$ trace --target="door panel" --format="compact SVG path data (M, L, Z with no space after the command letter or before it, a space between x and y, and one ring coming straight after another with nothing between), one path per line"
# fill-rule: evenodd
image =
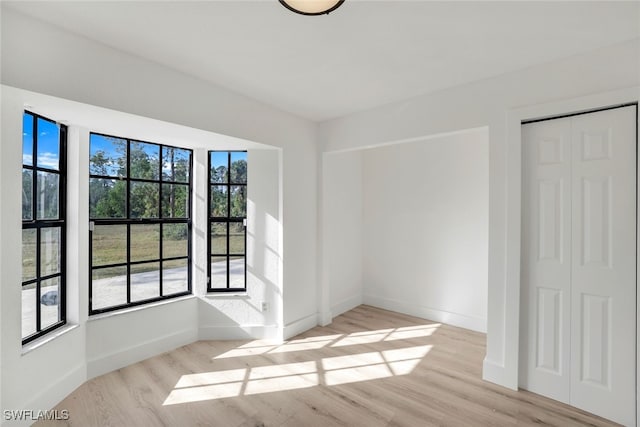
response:
M635 425L636 317L636 107L632 106L523 125L523 200L521 279L521 345L520 386L626 425Z
M582 179L582 227L580 231L583 243L580 249L582 266L593 265L611 269L611 209L611 176L603 177L590 177Z
M610 388L611 366L611 335L610 326L611 322L610 315L611 298L593 295L582 294L582 340L580 352L581 364L580 381L608 389Z
M553 260L562 263L562 243L563 239L562 218L563 208L562 203L564 198L563 187L564 180L560 179L556 180L542 180L538 181L538 188L539 194L538 199L539 213L538 242L538 261L547 260Z
M573 192L572 289L571 347L576 357L572 358L571 404L625 425L635 425L636 284L636 107L626 107L572 117L572 182L582 187Z
M528 338L521 341L520 387L566 402L570 399L569 347L571 248L570 231L571 194L569 185L571 177L571 130L569 121L553 120L523 127L523 238L521 272L522 281L521 304L522 320L521 333Z
M561 335L562 295L562 291L555 289L551 289L538 287L537 310L537 337L536 341L537 353L536 368L544 370L556 375L561 375L560 359L561 355L561 344L560 339Z

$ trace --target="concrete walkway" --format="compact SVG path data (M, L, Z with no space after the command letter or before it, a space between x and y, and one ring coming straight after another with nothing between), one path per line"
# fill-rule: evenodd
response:
M126 303L126 274L93 281L93 308L97 309L109 307ZM159 296L159 271L131 274L131 300L135 302ZM35 332L36 304L35 289L24 289L22 293L22 337ZM176 268L163 270L163 296L187 291L187 267ZM244 260L240 259L230 260L230 281L231 287L244 287ZM212 288L226 288L225 262L211 263L212 271ZM59 305L41 305L42 327L49 326L57 321ZM55 287L43 288L43 294L56 289Z

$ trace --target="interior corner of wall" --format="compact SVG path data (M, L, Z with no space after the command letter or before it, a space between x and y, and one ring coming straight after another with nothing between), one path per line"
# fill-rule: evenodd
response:
M332 310L328 310L320 313L318 313L318 324L321 326L325 326L331 323L333 318Z
M284 340L286 340L304 332L318 326L318 313L314 313L297 320L285 325L283 329L283 336Z

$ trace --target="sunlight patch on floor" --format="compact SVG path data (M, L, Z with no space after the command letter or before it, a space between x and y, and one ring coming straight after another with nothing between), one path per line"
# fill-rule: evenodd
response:
M322 358L310 361L216 371L182 375L162 405L169 405L273 392L294 390L322 385L332 386L409 374L432 349L431 345L416 346ZM266 348L281 349L290 344L298 346L333 343L343 335L323 337L314 337L310 339L296 340L280 346L265 346L238 348L226 353L223 358L240 357L256 354L239 352L237 356L229 355L238 350L249 351L262 351ZM394 330L381 332L377 334L388 337Z
M266 354L283 353L319 349L327 346L334 347L338 347L367 344L390 341L426 337L430 336L442 325L437 323L433 324L384 329L371 331L357 332L345 335L341 334L330 335L311 337L288 341L282 344L269 344L263 341L250 342L215 357L214 359L220 359L242 357Z
M373 331L369 331L364 333L358 333L350 334L334 343L330 346L337 347L351 345L365 344L378 342L399 340L406 339L425 337L432 335L438 328L441 324L431 324L429 325L425 325Z
M213 359L220 359L242 357L272 353L282 353L318 349L324 347L328 344L342 337L342 334L337 334L318 337L312 337L301 339L288 341L282 344L269 344L262 341L257 343L251 342L217 356Z

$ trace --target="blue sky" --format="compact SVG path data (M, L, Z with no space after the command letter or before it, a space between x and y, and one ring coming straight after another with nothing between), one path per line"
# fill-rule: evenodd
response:
M219 152L215 151L210 153L210 160L212 169L217 169L222 166L227 169L228 165L228 152ZM244 160L246 163L247 157L247 152L231 152L231 163L238 161Z
M37 166L52 169L58 169L59 161L59 129L57 124L38 118L37 119L38 133ZM23 125L23 164L28 165L33 165L33 121L34 117L29 114L24 114Z

